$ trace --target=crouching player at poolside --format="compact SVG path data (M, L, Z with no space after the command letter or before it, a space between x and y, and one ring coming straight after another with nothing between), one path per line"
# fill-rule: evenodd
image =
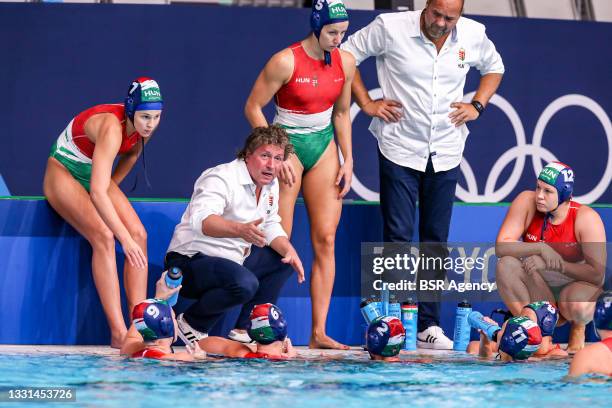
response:
M496 246L496 254L499 258L496 273L496 279L500 295L513 315L519 315L524 305L532 301L547 300L558 307L560 315L560 323L572 322L567 352L575 352L584 346L584 327L592 318L594 305L604 279L606 260L605 242L606 238L603 222L597 212L572 200L574 184L574 172L569 166L558 162L551 162L539 173L535 191L523 191L513 202L499 231Z
M602 341L588 346L577 352L570 366L569 373L570 376L577 376L590 373L612 376L612 291L606 291L597 299L593 320L597 333Z
M250 314L247 329L248 336L255 341L255 351L246 344L236 341L214 336L210 336L200 340L197 344L208 353L220 355L233 358L255 358L277 360L287 359L296 357L297 353L293 347L290 340L287 336L287 324L281 310L276 306L270 303L254 306Z
M196 345L187 345L187 352L174 352L172 345L177 339L176 335L177 331L176 322L173 310L168 304L166 300L180 290L181 286L170 289L165 283L165 271L156 284L156 291L155 298L145 300L134 307L132 314L133 323L119 352L123 355L134 358L145 358L184 361L192 361L206 358L206 354Z

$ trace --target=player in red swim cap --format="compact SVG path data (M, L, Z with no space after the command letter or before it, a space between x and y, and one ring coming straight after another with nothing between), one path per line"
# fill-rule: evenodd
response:
M512 315L519 315L524 305L534 302L546 300L557 307L560 314L559 325L569 320L572 324L567 352L573 353L583 347L585 325L592 319L595 301L604 280L606 260L605 244L606 238L603 222L597 212L572 200L575 173L568 165L558 162L552 162L545 166L538 177L535 191L524 191L514 200L498 233L496 244L496 254L499 259L496 271L496 281L501 296Z
M199 341L200 348L208 353L237 358L257 358L277 360L278 359L286 359L296 357L297 353L293 347L290 340L287 336L287 324L280 309L276 306L270 303L255 305L250 315L250 322L247 330L250 337L255 343L254 350L246 344L220 337L210 336Z
M252 127L267 126L268 122L262 110L274 98L276 109L275 123L287 131L295 151L284 163L281 172L279 211L284 231L291 236L295 203L301 188L308 211L314 255L311 279L312 316L312 329L309 347L315 348L348 349L326 335L326 320L333 288L335 273L334 240L342 209L342 199L350 190L353 168L350 110L351 84L355 70L355 60L351 54L338 48L348 28L348 15L342 0L314 0L311 15L311 33L304 39L275 54L268 62L258 77L248 98L245 108L246 117ZM345 163L340 163L334 135L337 139Z
M124 104L108 104L98 105L84 111L73 118L52 147L45 174L43 190L49 204L90 243L93 252L92 267L94 280L111 332L111 347L120 348L127 331L123 318L115 255L115 237L121 244L126 260L124 268L125 284L129 310L139 301L146 298L147 270L147 252L146 232L136 213L125 195L118 186L132 168L159 124L163 103L158 84L153 79L142 77L132 82ZM112 170L116 156L120 157L117 166Z

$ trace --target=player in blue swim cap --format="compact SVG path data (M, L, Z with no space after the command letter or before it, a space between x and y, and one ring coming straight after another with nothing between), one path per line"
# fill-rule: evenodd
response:
M366 332L366 347L372 360L389 361L399 361L398 356L404 344L406 335L405 330L401 322L397 317L387 316L382 316L373 320L369 325Z
M498 326L496 330L492 330L492 338L489 338L481 329L480 334L480 341L477 348L479 357L490 358L494 358L497 354L501 360L505 362L526 360L534 354L538 349L542 341L542 336L541 331L537 324L529 318L524 316L518 316L511 318L504 322L501 328ZM471 342L468 348L468 353L475 354L477 342ZM492 325L498 325L495 321L488 317L482 317L484 321Z
M327 66L332 64L331 54L330 51L327 51L321 42L321 34L324 26L349 21L348 14L342 0L313 0L312 10L311 14L310 23L312 31L322 49L324 50L324 60Z
M540 328L542 335L542 344L534 356L547 358L556 357L565 357L569 354L564 350L562 350L558 344L553 344L552 336L559 320L559 314L558 310L554 305L547 301L542 301L538 302L533 302L525 306L520 314L529 318L537 323Z
M293 347L290 340L287 336L287 323L280 309L276 305L269 303L254 306L249 317L250 320L247 329L248 335L255 343L254 347L237 341L215 336L209 336L199 341L200 347L206 352L227 357L244 358L256 358L276 360L281 360L296 357L297 353Z
M349 26L348 15L341 0L314 0L310 19L312 31L302 40L294 43L272 56L259 75L245 104L245 116L253 128L269 125L263 110L273 99L277 111L273 121L286 131L294 148L294 153L284 160L278 176L279 184L279 213L283 230L291 235L295 203L301 190L309 214L318 214L309 218L310 234L313 238L314 259L311 276L312 318L311 336L309 342L309 348L349 349L326 334L326 322L335 276L336 261L334 253L334 240L323 238L334 236L342 211L342 199L349 192L353 173L353 161L350 111L351 101L351 85L355 72L355 59L352 54L339 48ZM344 160L340 162L340 153Z
M560 358L567 357L568 353L560 348L558 344L554 345L552 341L552 337L559 318L559 314L557 308L546 300L539 302L534 302L527 305L522 309L520 316L528 318L537 324L541 331L542 341L539 348L533 355L534 357L545 358ZM494 312L504 315L504 321L514 317L507 311L499 309ZM478 347L478 342L469 342L468 351L474 354Z
M120 352L123 355L135 358L161 359L183 361L192 361L206 358L206 354L201 350L197 344L193 346L187 346L187 352L174 352L172 345L177 339L177 330L174 312L167 302L167 299L180 290L181 286L174 288L168 288L165 282L165 271L156 284L156 298L147 299L137 304L132 311L132 323Z
M537 177L535 191L523 191L514 199L501 227L496 240L496 255L499 259L496 269L496 281L500 295L510 312L515 316L520 314L523 307L531 302L545 300L555 305L559 312L560 325L568 321L571 325L567 351L572 353L584 347L585 328L593 316L594 301L601 289L606 267L606 234L604 225L598 213L587 205L582 205L572 199L575 185L575 173L569 165L557 161L546 164Z
M577 352L570 366L569 373L570 376L577 376L590 373L612 376L612 291L608 290L600 295L596 303L593 319L593 323L597 333L601 341L597 343L589 345L583 349Z

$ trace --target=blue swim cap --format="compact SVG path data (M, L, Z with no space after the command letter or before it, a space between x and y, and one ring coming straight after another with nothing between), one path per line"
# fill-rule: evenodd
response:
M506 353L516 360L525 360L539 349L542 339L541 331L537 324L528 318L521 316L511 318L507 321L503 335L499 343L499 350Z
M310 23L312 31L317 39L319 39L322 28L326 25L333 24L341 22L348 21L348 14L342 0L313 0L312 10L311 14ZM324 50L325 63L329 65L331 64L331 54Z
M133 81L128 91L128 94L124 102L125 114L133 123L135 112L141 110L163 110L163 100L161 95L159 86L155 80L147 77L140 77Z
M538 179L554 187L558 193L558 205L570 199L572 195L574 186L574 171L567 165L560 162L551 162L545 166L539 174Z
M401 322L397 317L387 316L380 316L370 323L366 332L366 346L368 351L372 354L387 357L392 357L398 355L405 341L405 330Z
M606 291L600 295L596 303L594 315L593 319L594 325L596 329L605 330L612 330L612 291Z
M132 314L132 320L136 328L146 342L165 338L174 338L174 324L172 316L172 310L166 300L156 299L148 299L134 306Z
M528 304L526 307L532 309L536 313L537 319L537 323L540 328L542 337L552 336L558 320L559 316L558 309L547 301L541 301Z
M280 309L276 306L270 303L255 305L252 310L249 319L247 331L251 339L258 343L265 345L270 344L276 341L284 341L287 336L287 324Z

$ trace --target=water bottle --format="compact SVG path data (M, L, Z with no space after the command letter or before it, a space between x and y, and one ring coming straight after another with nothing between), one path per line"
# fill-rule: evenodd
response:
M388 316L389 314L389 296L390 296L388 287L386 288L381 290L381 308L382 308L381 312L383 316Z
M378 310L376 304L373 299L366 299L360 303L360 308L362 315L364 319L368 325L375 319L381 315Z
M382 303L379 298L372 298L372 302L376 308L378 312L378 314L382 316L383 315L382 304Z
M416 303L411 300L402 303L401 308L401 320L404 328L406 332L406 337L404 346L404 350L416 350L417 330L418 311L418 307Z
M183 278L181 269L177 267L172 267L168 269L165 279L165 282L168 288L175 288L179 286L182 282ZM178 291L166 300L170 306L174 306L176 304L178 297Z
M393 295L390 297L390 301L388 309L389 309L389 316L392 316L398 318L401 322L401 304L397 301Z
M453 341L454 341L453 349L456 351L466 351L470 340L470 334L471 328L468 322L468 315L472 310L471 305L465 300L458 304L456 311L456 316Z
M468 314L468 322L470 326L477 329L481 329L490 340L496 340L497 332L502 329L495 323L491 323L487 322L483 319L483 315L477 311L473 311Z

